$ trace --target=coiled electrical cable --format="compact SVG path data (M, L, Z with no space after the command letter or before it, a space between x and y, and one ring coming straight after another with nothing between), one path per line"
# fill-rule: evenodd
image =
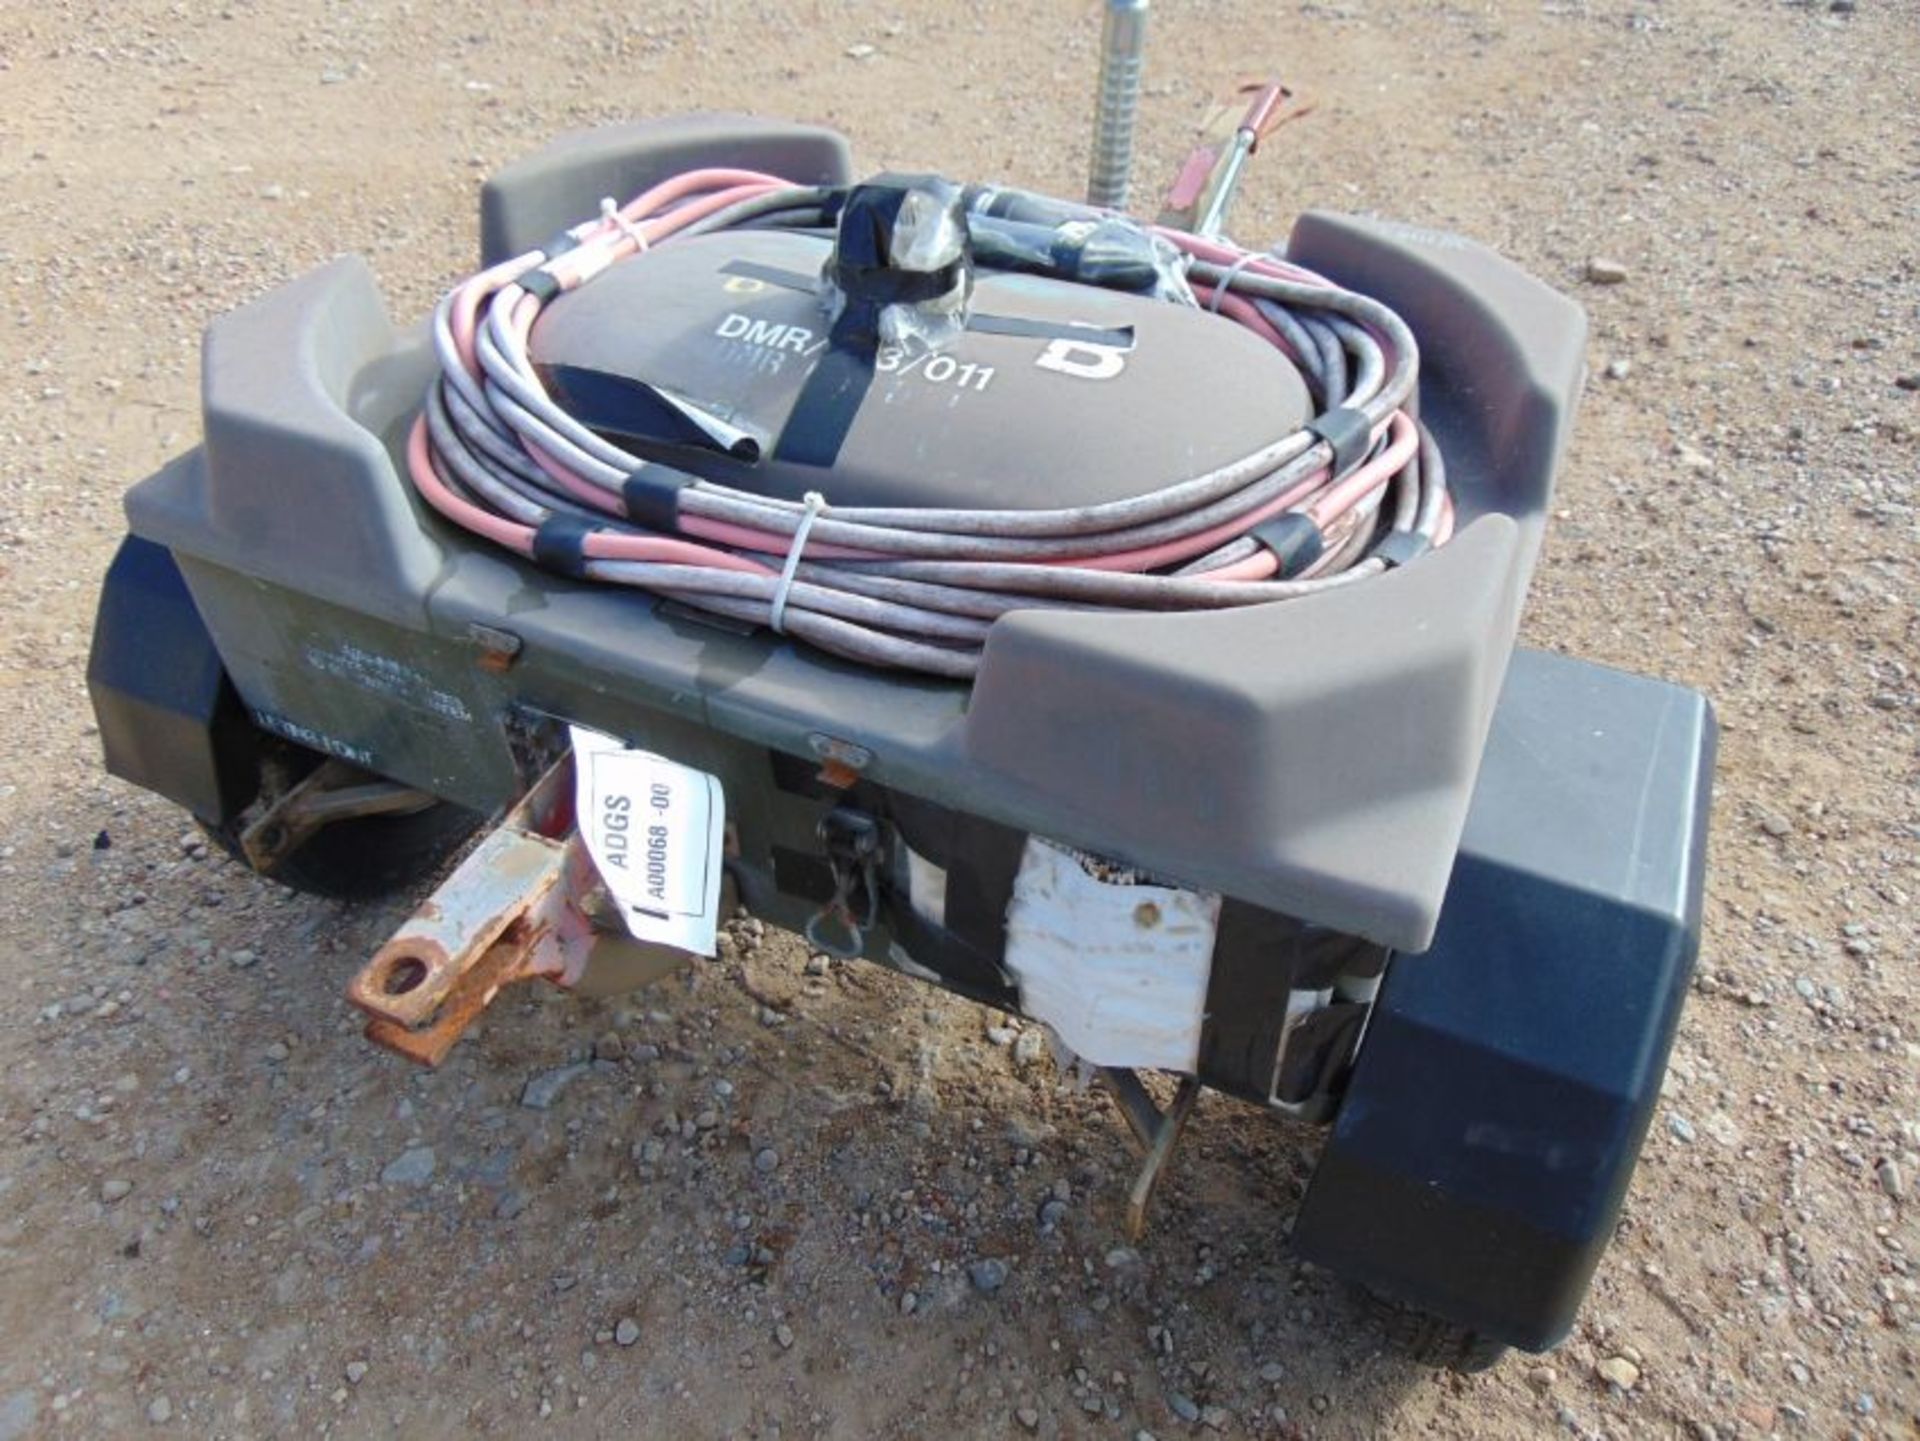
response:
M580 574L597 581L638 587L720 616L766 624L855 661L963 678L973 675L993 619L1015 609L1197 610L1269 603L1359 582L1449 538L1454 520L1439 452L1408 408L1417 384L1418 345L1392 309L1274 256L1163 228L1198 302L1259 335L1294 363L1321 413L1316 425L1279 435L1250 454L1135 497L1076 507L1031 510L858 506L789 501L703 478L679 488L671 533L629 519L622 487L650 463L570 415L544 384L528 353L531 331L546 302L676 239L732 228L828 227L838 193L744 170L704 169L676 176L568 231L564 242L496 264L458 286L437 306L431 332L441 368L408 441L409 474L426 502L453 522L520 555L535 555L537 534L557 516L583 523ZM1314 540L1291 571L1265 524L1288 515ZM1358 442L1341 447L1320 422L1341 415Z

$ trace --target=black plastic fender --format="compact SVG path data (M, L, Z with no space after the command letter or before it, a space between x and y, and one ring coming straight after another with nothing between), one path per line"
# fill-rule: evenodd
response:
M258 784L258 736L168 549L131 535L122 542L103 584L88 663L88 684L109 772L179 804L215 826L232 818L252 800Z
M1698 946L1715 729L1708 702L1692 691L1552 655L1517 652L1495 719L1433 947L1391 962L1346 1093L1296 1223L1293 1242L1303 1257L1496 1340L1538 1352L1565 1338L1615 1224L1655 1103Z

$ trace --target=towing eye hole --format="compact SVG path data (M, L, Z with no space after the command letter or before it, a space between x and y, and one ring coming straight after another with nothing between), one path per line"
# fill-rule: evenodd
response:
M428 974L428 965L417 957L406 956L398 959L388 970L382 981L382 991L389 996L400 996L412 992L424 982Z

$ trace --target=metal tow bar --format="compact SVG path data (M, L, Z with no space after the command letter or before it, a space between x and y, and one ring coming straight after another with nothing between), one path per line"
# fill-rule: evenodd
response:
M242 853L255 871L268 875L315 833L334 822L377 815L404 815L421 811L437 803L434 796L369 774L340 760L330 758L270 803L239 837Z
M618 962L639 983L685 964L686 954L629 937L575 823L574 765L571 751L548 770L447 879L385 943L347 987L348 999L368 1015L367 1039L418 1063L437 1066L504 987L537 978L574 989L604 962Z

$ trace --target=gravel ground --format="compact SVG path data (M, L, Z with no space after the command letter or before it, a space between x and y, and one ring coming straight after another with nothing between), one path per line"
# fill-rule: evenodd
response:
M1295 1259L1285 1237L1316 1142L1224 1100L1204 1100L1144 1243L1125 1248L1118 1223L1131 1154L1109 1105L1072 1089L998 1017L873 970L812 962L792 937L736 923L720 960L619 1003L517 993L435 1074L369 1051L338 992L408 904L352 908L286 895L210 853L176 810L103 777L82 678L95 587L121 529L119 490L195 438L195 344L207 318L343 249L369 255L399 314L415 314L470 261L476 181L565 126L701 106L754 109L842 125L869 166L917 164L1071 192L1080 184L1094 36L1085 3L904 6L656 3L633 7L0 1L0 469L1 921L13 961L0 997L0 1436L368 1434L975 1435L1912 1436L1920 1426L1915 865L1920 864L1915 495L1920 443L1920 8L1908 0L1546 0L1546 4L1170 3L1160 7L1142 140L1148 176L1166 175L1210 86L1276 64L1323 103L1263 156L1236 229L1264 238L1310 203L1375 212L1483 237L1589 305L1593 379L1527 620L1528 640L1705 688L1725 723L1703 961L1628 1210L1575 1334L1560 1351L1461 1380L1392 1359L1351 1291Z

